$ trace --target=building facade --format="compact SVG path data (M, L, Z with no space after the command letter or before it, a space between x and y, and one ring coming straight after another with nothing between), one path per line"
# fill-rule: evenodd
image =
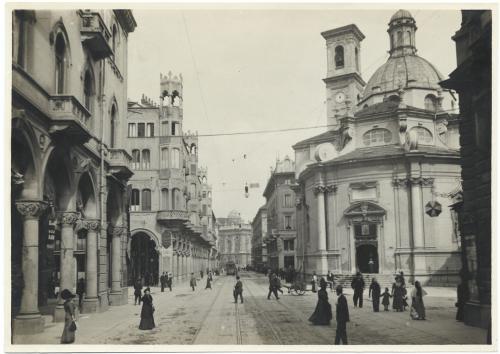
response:
M457 62L458 66L450 75L449 79L441 83L443 87L456 90L460 98L460 139L462 163L462 171L463 201L454 205L460 216L460 228L462 240L462 280L468 284L470 299L465 308L465 323L486 328L491 325L491 173L492 97L492 12L488 10L462 10L462 25L453 38L456 43Z
M323 32L327 49L327 76L324 80L327 92L327 122L330 128L327 132L295 144L297 210L298 240L297 257L307 273L325 274L329 270L337 274L378 273L380 278L390 279L395 271L403 271L410 276L410 280L418 279L424 283L456 283L461 264L460 255L460 239L457 230L457 215L449 206L460 191L460 165L457 98L452 90L441 88L439 84L443 77L433 65L415 53L416 22L408 11L399 10L390 19L388 31L390 57L372 76L367 83L363 80L360 60L361 42L365 37L355 24Z
M250 224L244 222L239 213L235 209L229 213L227 218L217 218L219 238L218 243L220 258L220 266L223 267L228 262L234 262L239 268L253 265L252 264L251 242L252 238L252 228Z
M297 264L295 257L296 231L296 222L295 193L290 187L295 184L295 164L287 155L282 161L278 160L265 188L263 195L266 199L267 219L267 236L264 240L267 245L267 266L273 270L293 268L295 270Z
M171 272L176 279L187 278L188 274L215 267L216 249L215 219L212 210L212 192L207 180L207 169L198 165L198 135L183 130L183 91L182 76L169 75L160 74L160 103L158 104L143 96L140 102L129 102L127 122L127 148L132 157L132 168L135 176L130 180L131 200L131 238L127 248L129 275L129 284L140 278L146 285L157 284L160 276L163 272Z
M11 170L11 249L12 303L13 333L36 333L44 330L44 315L53 314L55 321L64 321L63 301L55 295L55 287L75 292L78 279L84 279L86 295L82 307L83 312L103 311L110 305L119 305L127 303L125 251L129 235L127 182L132 174L129 154L124 150L127 101L127 48L128 36L137 26L130 10L51 10L13 11Z
M258 211L252 222L252 239L251 243L252 267L257 271L264 271L267 267L267 245L264 241L267 237L267 209L265 205L258 209Z

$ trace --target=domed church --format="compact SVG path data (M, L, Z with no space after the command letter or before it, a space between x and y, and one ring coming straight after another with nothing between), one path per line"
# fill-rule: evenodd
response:
M419 280L426 284L456 283L461 265L457 215L450 207L461 195L457 96L453 91L440 88L439 84L444 78L434 65L417 54L416 39L417 24L409 11L399 10L391 18L388 25L389 58L366 83L361 75L361 43L366 36L353 24L323 32L327 50L327 76L324 80L326 86L328 131L295 144L297 211L297 261L305 273L326 274L330 269L333 273L348 275L359 271L390 280L395 272L403 271L412 280Z

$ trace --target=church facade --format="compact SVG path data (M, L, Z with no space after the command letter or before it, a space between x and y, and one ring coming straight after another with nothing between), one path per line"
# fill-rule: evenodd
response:
M460 241L456 214L449 207L460 194L460 166L457 99L453 91L440 88L439 83L444 78L431 63L416 54L415 37L417 28L415 20L408 11L399 10L391 17L389 25L389 58L366 83L361 76L361 42L365 37L355 24L323 32L327 49L327 76L324 80L327 93L327 117L328 131L294 145L296 168L297 245L296 254L297 260L307 274L326 274L328 269L337 274L351 274L356 272L385 274L389 279L395 272L403 271L413 279L428 283L439 284L455 282L461 266L460 255Z

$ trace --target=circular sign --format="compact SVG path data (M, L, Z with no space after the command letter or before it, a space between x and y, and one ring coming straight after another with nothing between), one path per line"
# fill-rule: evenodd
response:
M425 207L426 213L431 217L435 217L439 216L442 211L442 207L440 203L436 201L430 201L432 202L428 202Z

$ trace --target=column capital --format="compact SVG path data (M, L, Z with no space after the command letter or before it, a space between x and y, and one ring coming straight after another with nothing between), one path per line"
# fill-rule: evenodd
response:
M328 184L330 185L325 186L325 189L327 193L336 193L338 188L337 189L337 185L333 184Z
M411 185L431 186L432 186L434 182L434 178L422 177L412 177L410 178L409 179L409 183L411 183Z
M48 208L48 203L44 201L38 200L19 200L15 202L18 212L26 219L36 219Z
M392 184L393 182L393 186L397 188L403 187L407 187L410 183L408 178L394 178Z
M313 187L313 191L315 196L316 196L321 193L325 193L327 190L327 188L323 185L317 185Z
M75 212L57 212L57 216L58 220L59 223L65 225L75 225L79 218L79 214Z
M118 237L118 238L122 236L127 230L127 228L122 226L112 226L110 225L108 229L110 233L111 233L113 238Z
M83 220L82 221L82 228L86 229L89 231L98 232L100 229L100 220L98 219L85 219Z

